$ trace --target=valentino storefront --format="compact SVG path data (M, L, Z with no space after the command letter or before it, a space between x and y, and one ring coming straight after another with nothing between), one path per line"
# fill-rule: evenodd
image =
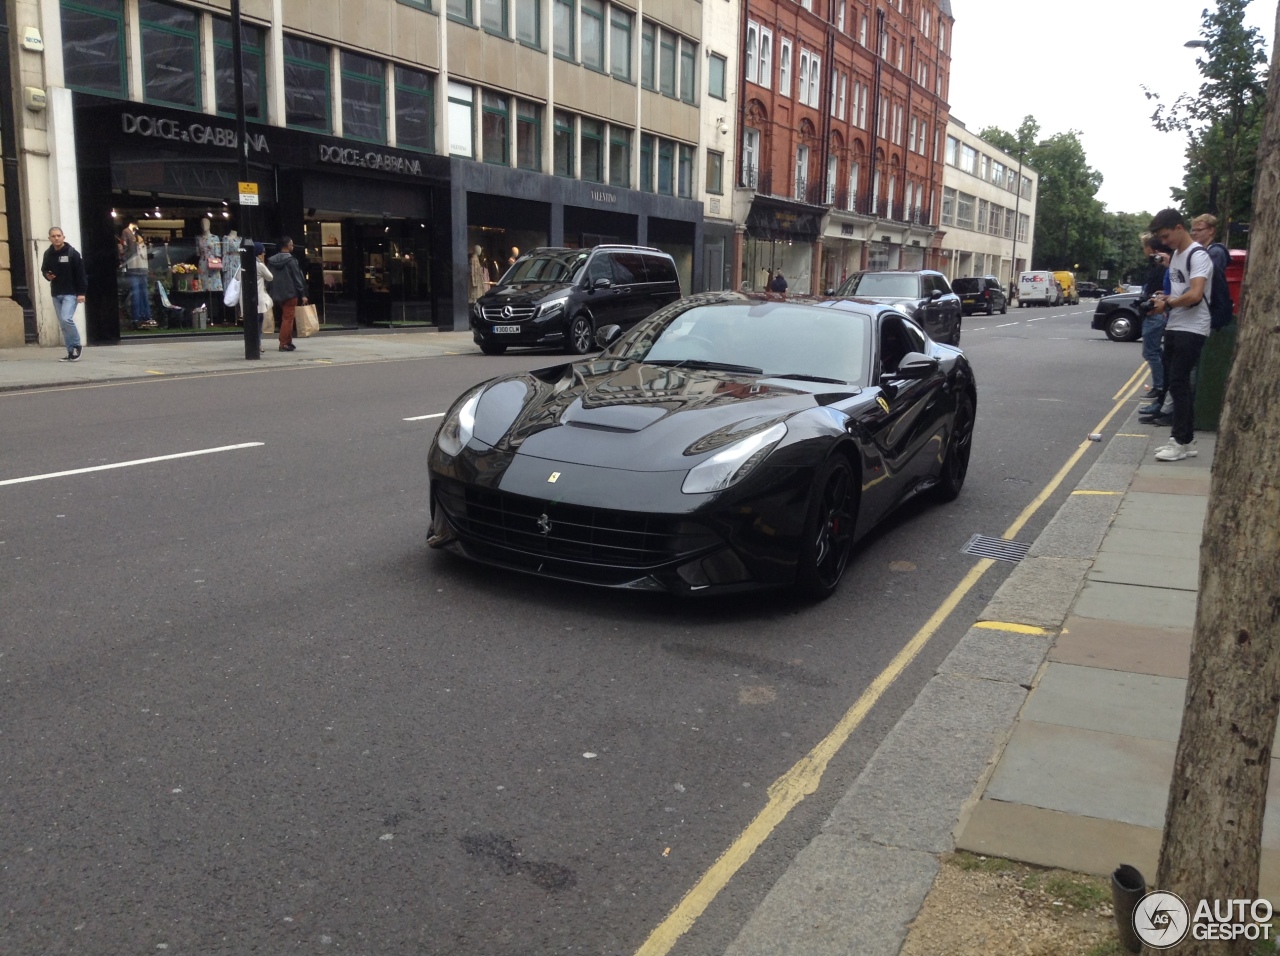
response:
M255 123L249 125L250 179L258 184L259 206L238 206L239 169L234 122L226 118L75 93L74 106L82 243L90 284L85 311L90 342L107 343L126 337L233 330L236 316L222 305L223 289L239 266L235 251L244 235L265 243L270 254L281 235L291 236L303 261L310 293L325 328L428 326L454 327L453 230L447 158Z

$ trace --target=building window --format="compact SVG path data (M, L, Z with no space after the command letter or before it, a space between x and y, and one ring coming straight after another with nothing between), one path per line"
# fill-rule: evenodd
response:
M610 72L615 77L629 82L632 78L632 14L616 7L611 7L610 16L611 31L610 42Z
M675 155L674 150L675 144L667 140L659 140L658 151L657 193L665 195L674 195L674 167Z
M758 67L758 51L760 27L756 23L748 21L744 58L744 76L748 82L757 83L759 78Z
M655 64L656 28L652 22L646 20L642 27L641 50L641 84L645 89L656 90L655 71Z
M979 159L979 170L978 174L981 179L988 180L990 176L990 158L985 154L980 154Z
M1019 242L1026 243L1029 232L1029 224L1030 220L1028 214L1018 214L1017 239Z
M241 36L244 80L243 81L246 118L250 120L266 121L265 29L244 22ZM215 16L213 23L215 79L214 84L216 108L220 115L235 116L235 81L232 26L230 21Z
M581 62L585 67L603 73L605 68L604 43L604 8L601 0L581 0Z
M807 181L810 151L808 146L802 145L797 147L794 175L794 186L793 197L800 201L804 201L807 193Z
M554 125L553 138L555 175L571 178L575 176L574 161L574 127L572 114L557 109L554 113Z
M959 144L957 139L951 136L947 136L946 141L946 146L945 161L947 165L956 166L958 161L958 152Z
M845 26L846 6L844 2L839 2L837 5L837 29L843 33L845 30Z
M840 76L838 98L837 116L843 122L846 117L846 100L848 75L842 73Z
M330 91L330 60L328 47L285 34L283 42L286 126L329 132L331 128L329 107Z
M848 194L846 202L846 209L851 211L855 210L859 184L860 164L856 162L852 162L850 168Z
M659 89L665 96L676 97L676 78L678 37L673 33L663 29L660 34L659 67Z
M998 237L1003 232L1005 212L1004 208L993 204L990 209L990 216L988 230L990 234Z
M396 65L394 74L395 86L396 136L398 146L427 152L435 152L434 105L434 78L425 73Z
M516 110L516 163L519 168L537 171L541 171L541 141L542 107L537 104L517 99Z
M571 61L575 59L574 0L555 0L553 10L553 30L554 52L557 56Z
M904 131L904 124L905 112L903 106L897 104L894 108L893 142L900 145L903 143Z
M508 35L508 11L507 0L481 0L481 26L487 32L504 37Z
M943 225L954 225L956 193L955 189L950 187L944 187L943 191L942 222Z
M772 32L761 26L759 37L759 52L758 85L768 89L772 82L772 63L773 39Z
M584 181L597 182L604 182L603 127L603 122L582 118L580 122L581 177Z
M708 95L721 100L726 100L726 58L713 54L708 59Z
M678 147L678 173L677 194L683 198L691 198L693 189L693 177L695 148L681 143Z
M472 23L472 0L446 0L446 11L449 18L461 21L469 24Z
M826 181L824 185L825 192L824 203L831 206L835 200L836 185L838 174L838 156L833 152L828 156Z
M123 0L61 0L61 22L63 43L64 79L69 88L121 97L128 95L125 62Z
M744 130L742 160L742 182L745 187L751 189L757 189L760 149L760 131L749 127Z
M150 0L139 0L144 98L148 102L199 109L201 105L200 76L201 72L197 14L193 11Z
M697 45L686 39L682 38L680 56L680 98L684 103L695 104L697 87L696 58Z
M450 154L470 157L474 157L474 122L473 118L474 100L474 92L471 86L451 81L448 85L448 130Z
M961 144L958 167L963 171L972 174L976 174L976 167L977 153L976 149L966 144Z
M342 87L343 136L369 142L386 143L385 118L385 67L380 61L344 51L341 55Z
M653 171L653 162L655 145L655 137L642 134L640 150L640 176L639 189L646 192L654 192Z
M861 16L859 28L858 41L864 48L868 46L868 16L864 14Z
M990 205L988 201L979 199L978 206L977 231L985 233L988 229L988 221Z
M482 154L484 162L497 165L509 165L510 108L508 99L504 96L485 91L482 95Z
M918 124L917 117L912 116L910 120L908 139L908 150L914 152L916 151Z
M706 159L706 189L708 193L719 195L723 194L723 153L707 150Z
M608 180L610 185L625 188L630 187L631 137L631 131L624 127L611 125L610 130L609 163L609 171Z
M523 44L541 50L541 24L540 20L541 0L515 0L515 27L517 40Z
M779 49L780 66L779 73L779 84L778 89L780 94L785 97L791 97L792 93L792 44L790 40L784 38L780 40Z
M956 227L972 230L974 226L975 197L958 191L956 199Z
M815 108L819 106L821 60L817 55L802 49L800 54L799 81L797 93L797 98L801 103Z

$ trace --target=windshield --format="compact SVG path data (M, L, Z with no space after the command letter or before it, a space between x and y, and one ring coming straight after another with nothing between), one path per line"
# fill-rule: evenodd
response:
M764 376L790 376L860 385L865 384L869 363L870 317L861 313L787 303L734 303L696 306L685 311L662 310L613 347L608 355L625 360L670 363L688 363L692 367L714 365L763 370Z
M588 250L566 250L561 252L533 254L519 258L502 280L502 285L540 283L571 283L577 271L590 255Z
M907 273L861 273L851 277L838 289L838 294L874 297L905 298L919 298L919 276Z

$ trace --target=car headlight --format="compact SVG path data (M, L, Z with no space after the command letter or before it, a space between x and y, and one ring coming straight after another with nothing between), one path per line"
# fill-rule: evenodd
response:
M782 439L787 433L786 424L780 423L742 439L690 469L682 485L682 492L688 494L715 492L727 488L746 477Z
M482 307L478 301L472 305L472 313L475 318L479 319L483 319L483 312Z
M542 303L539 308L536 317L540 319L549 317L563 311L568 300L568 295L565 295Z
M440 450L451 457L457 456L471 439L474 431L476 410L483 392L483 388L478 388L465 398L446 419L436 435L436 442Z

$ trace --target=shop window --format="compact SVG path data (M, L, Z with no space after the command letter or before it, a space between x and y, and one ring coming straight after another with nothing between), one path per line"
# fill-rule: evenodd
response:
M678 39L674 33L663 29L660 36L659 77L660 91L665 95L673 97L676 95L676 75Z
M646 20L642 26L641 51L641 84L643 88L656 91L655 72L655 58L656 36L657 29L651 21Z
M718 55L711 55L708 62L708 92L710 96L722 100L726 100L726 59ZM789 48L787 48L787 55L783 58L789 65Z
M581 0L581 63L590 69L603 72L605 68L604 45L604 7L601 0Z
M201 106L198 16L192 11L151 0L139 0L139 7L144 95L145 101L197 109Z
M617 187L628 188L631 182L630 175L631 151L631 130L617 126L610 126L609 166L609 184Z
M517 101L517 167L541 172L542 146L541 141L542 107L537 104L524 101Z
M632 77L631 48L632 24L632 14L617 7L611 7L610 72L615 77L629 82Z
M639 188L645 192L654 192L653 168L655 137L647 135L642 135L640 149Z
M658 140L657 192L664 195L674 195L674 172L675 144L667 140Z
M435 152L434 107L434 79L431 75L404 67L395 66L395 79L396 139L398 146L428 152Z
M330 91L330 64L328 47L287 35L284 38L284 69L286 120L286 126L329 132L331 128L329 105Z
M482 153L484 162L499 165L509 165L510 111L509 101L504 97L487 91L482 94Z
M385 66L381 61L344 51L341 55L342 83L343 136L367 142L386 143L385 92Z
M556 175L571 178L575 176L573 115L557 109L554 113L554 171Z
M692 104L696 99L696 55L697 45L686 39L682 39L680 54L680 97L682 101Z
M446 13L449 18L461 21L470 24L473 22L472 17L472 0L446 0Z
M65 82L68 88L120 97L127 96L124 43L125 33L122 0L61 0L61 15Z
M553 15L553 37L554 51L557 56L571 61L575 60L575 33L574 0L554 0Z
M506 37L508 33L508 9L507 0L481 0L481 26L487 32Z
M246 118L250 120L266 121L265 29L244 22L241 35L244 97ZM230 21L215 16L213 23L216 109L221 116L235 116L235 80L232 25Z
M695 151L693 147L681 144L678 148L678 195L683 198L691 198L693 185L694 155Z
M473 121L474 93L472 88L463 84L451 82L448 85L448 126L449 152L454 155L469 157L474 156L473 137Z
M537 49L541 49L541 24L540 20L541 0L515 0L516 8L515 18L516 22L516 37L519 42Z
M719 195L723 194L723 153L714 151L708 150L706 160L706 189L708 193Z
M603 124L598 121L584 118L580 120L581 178L585 181L604 182L603 155Z

